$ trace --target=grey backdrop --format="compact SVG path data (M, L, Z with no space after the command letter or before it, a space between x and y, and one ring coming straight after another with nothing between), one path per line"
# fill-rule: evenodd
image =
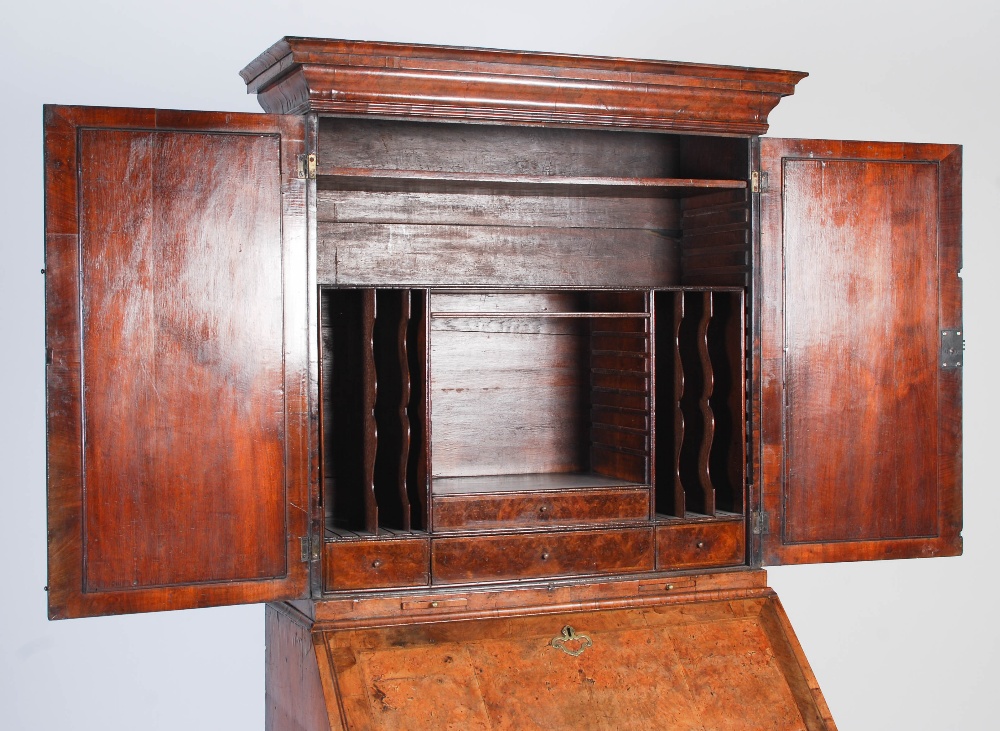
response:
M261 729L263 722L263 607L252 606L49 623L45 618L45 553L44 478L41 104L46 103L256 111L236 71L284 34L450 44L802 69L812 74L772 114L771 136L963 143L964 149L965 295L965 554L964 558L776 568L769 573L842 730L995 729L1000 629L993 600L1000 506L994 471L1000 407L996 385L998 238L994 228L1000 196L1000 146L997 142L1000 15L996 2L800 2L780 1L689 3L627 1L515 0L489 4L433 2L318 2L275 0L141 2L24 0L0 14L1 112L0 119L0 243L0 373L3 377L0 446L0 556L3 560L0 636L0 727L7 729Z

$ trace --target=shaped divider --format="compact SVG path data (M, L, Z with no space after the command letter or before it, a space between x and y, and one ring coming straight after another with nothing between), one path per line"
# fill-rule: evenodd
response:
M698 290L658 291L654 293L656 366L656 427L655 484L657 513L683 518L695 514L705 516L742 512L745 465L745 353L743 315L743 296L741 290Z

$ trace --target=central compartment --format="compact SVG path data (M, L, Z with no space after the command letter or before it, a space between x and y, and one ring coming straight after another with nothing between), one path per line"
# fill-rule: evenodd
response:
M647 298L643 292L538 292L432 293L430 297L431 393L431 458L432 494L438 495L515 489L570 489L602 482L647 484L649 445L649 316ZM484 482L481 476L518 476Z

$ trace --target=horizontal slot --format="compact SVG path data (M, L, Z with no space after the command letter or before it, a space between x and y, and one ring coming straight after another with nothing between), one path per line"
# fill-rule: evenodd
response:
M749 203L748 187L740 190L733 190L710 192L704 195L683 199L683 216L690 216L699 215L699 211L714 211L729 207L734 204L742 204L747 207Z
M685 280L689 285L715 286L749 286L749 267L740 267L721 272L712 270L707 270L700 272L689 272L685 274Z
M646 332L617 332L597 331L592 333L593 351L637 352L646 355Z
M648 389L648 378L644 375L631 372L604 373L600 372L593 372L591 381L592 385L597 388L646 393Z
M732 267L749 267L748 259L749 253L746 249L740 249L736 251L719 251L714 249L709 251L699 252L684 252L684 259L686 271L717 270L725 270Z
M591 402L593 406L603 406L614 407L631 410L639 413L648 414L649 408L649 397L645 392L628 392L606 389L591 389Z
M693 278L700 276L714 284L721 283L723 278L727 276L734 277L746 277L749 273L749 264L744 262L740 264L734 263L723 265L718 265L699 267L692 267L685 272L685 276L688 281L693 284ZM717 275L719 282L711 281L712 275ZM739 279L739 283L744 283L744 279Z
M647 430L634 430L624 427L602 424L593 424L591 428L591 439L594 444L601 444L610 448L642 455L648 454L649 444Z
M591 449L590 457L592 470L597 473L627 477L637 482L645 480L648 469L648 457L642 454L628 453L598 444L594 444Z
M648 427L648 414L644 411L595 407L592 411L592 421L596 424L601 424L641 431L646 431Z
M750 240L750 231L746 224L738 224L730 227L720 228L694 229L696 230L685 229L683 235L683 252L687 253L692 250L697 250L714 247L739 246L746 247Z
M592 353L591 364L593 368L605 370L622 370L647 373L647 354L640 352L600 351Z
M733 225L745 224L749 223L749 210L744 200L707 208L685 210L682 215L684 229L694 232L702 229Z

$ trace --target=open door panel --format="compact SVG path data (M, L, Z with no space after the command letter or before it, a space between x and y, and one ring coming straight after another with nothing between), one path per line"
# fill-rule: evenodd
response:
M48 430L49 614L58 618L254 602L303 596L308 590L308 564L300 561L299 538L308 535L309 415L305 181L296 178L296 156L304 151L303 119L268 115L48 106L45 110L47 410Z
M760 452L761 518L756 525L764 565L954 555L961 554L961 214L961 150L959 146L769 139L760 140L760 168L770 184L761 194L761 236L755 289L760 341Z
M312 626L289 607L267 607L268 662L275 667L293 667L299 682L285 688L269 667L268 727L272 731L295 728L378 731L417 729L592 731L679 729L694 731L836 731L826 703L776 596L764 587L741 597L688 598L674 603L640 602L632 607L567 611L494 618L359 628Z

